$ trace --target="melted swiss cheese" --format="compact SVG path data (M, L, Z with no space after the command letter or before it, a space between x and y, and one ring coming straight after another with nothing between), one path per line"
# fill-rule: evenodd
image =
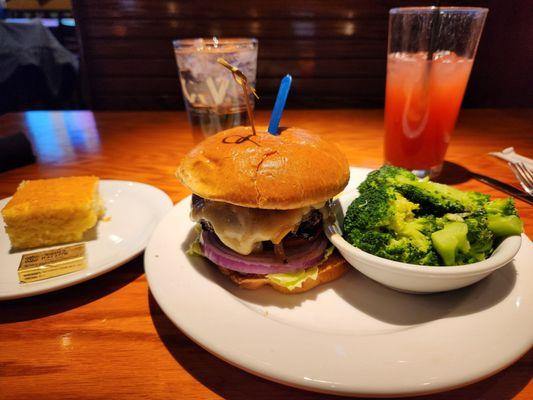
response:
M250 254L263 241L271 241L275 244L280 243L285 236L299 225L304 215L314 209L322 208L324 203L291 210L272 210L248 208L225 203L205 200L204 206L198 209L192 208L191 217L194 221L206 220L211 224L216 234L225 245L237 252L244 255Z

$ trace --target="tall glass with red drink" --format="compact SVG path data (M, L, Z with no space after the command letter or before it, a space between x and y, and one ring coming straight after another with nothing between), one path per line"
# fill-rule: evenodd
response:
M437 176L441 171L445 155L456 121L470 73L488 9L479 8L448 7L444 8L428 7L392 8L389 20L389 37L385 110L385 162L412 170L420 176Z

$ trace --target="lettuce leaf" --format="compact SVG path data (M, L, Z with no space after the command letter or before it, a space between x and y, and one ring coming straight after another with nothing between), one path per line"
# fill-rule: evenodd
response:
M200 242L200 235L197 235L195 239L190 245L186 253L189 256L203 256L203 254Z
M286 273L270 274L266 275L267 279L268 279L274 283L284 287L290 290L294 290L296 288L300 288L307 279L311 279L316 280L318 276L318 266L291 273Z
M308 279L316 280L318 276L318 266L328 259L334 250L334 246L330 246L325 252L322 260L319 264L314 267L308 268L307 269L290 273L284 273L270 274L266 275L267 279L276 284L284 287L290 290L302 287L303 283Z
M324 262L331 256L334 251L335 247L332 245L326 249L322 260L321 261L317 266L318 266Z

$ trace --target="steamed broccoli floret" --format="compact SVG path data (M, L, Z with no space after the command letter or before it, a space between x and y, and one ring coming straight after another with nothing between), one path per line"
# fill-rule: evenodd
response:
M487 203L484 207L488 214L495 214L508 216L513 215L518 215L516 209L513 199L509 197L510 198L496 199Z
M376 255L384 249L393 238L392 234L385 231L373 230L365 230L353 227L349 231L345 229L344 235L345 239L353 245L369 253Z
M389 188L381 187L366 191L353 201L347 211L344 222L344 236L351 244L368 252L389 259L416 264L438 265L438 258L431 246L429 234L436 226L435 218L429 217L415 218L413 211L417 209L417 205L408 201L400 194Z
M487 258L492 252L494 240L494 234L489 228L487 214L484 210L478 210L467 216L464 221L467 224L468 230L467 238L471 247L467 257L463 259L463 264L481 261Z
M352 202L347 211L344 221L344 229L348 231L354 228L369 229L383 227L388 225L393 217L394 211L390 204L396 199L396 193L392 190L383 187L367 192L363 193Z
M358 188L359 192L363 193L377 188L390 187L399 192L410 201L419 205L419 214L431 214L439 216L448 213L458 213L462 212L473 211L479 208L489 201L489 196L478 192L464 192L449 186L429 181L427 178L420 180L411 172L402 168L387 165L378 170L370 172L367 178Z
M359 193L363 193L373 189L386 187L390 186L395 187L399 181L416 181L417 179L416 175L405 169L388 165L386 165L377 170L370 172L364 182L361 183L358 188Z
M376 255L393 260L408 263L422 265L432 265L436 266L439 265L439 259L436 253L431 246L427 246L419 247L419 244L410 237L404 236L399 236L398 238L390 240L385 248L381 249Z
M485 205L485 209L487 213L488 225L489 229L493 232L495 236L501 237L505 236L518 235L523 232L523 223L517 213L514 202L512 198L508 198L504 199L497 199L490 202Z
M355 228L345 235L346 240L356 247L362 250L380 257L407 263L423 265L439 265L439 259L437 254L431 247L422 249L418 247L416 243L408 237L403 237L399 236L393 232L373 230L363 230Z
M422 180L410 181L400 180L395 184L398 191L411 201L420 205L420 214L442 215L448 213L458 213L472 211L478 209L488 202L490 196L475 192L464 192L452 187L424 179Z
M427 179L420 180L410 172L399 167L385 166L378 170L371 172L359 188L360 196L354 200L347 211L344 222L344 237L353 245L375 255L393 260L422 265L460 265L480 261L488 257L492 252L496 241L505 236L522 233L523 224L518 216L512 198L489 201L489 196L475 192L463 192L452 187L432 182Z
M363 193L352 202L347 211L344 222L345 230L351 230L352 228L367 229L386 227L399 224L406 219L411 219L414 217L413 210L418 209L417 205L408 201L400 194L388 187L380 187Z
M433 245L441 257L445 265L458 265L467 264L484 260L491 254L493 245L494 236L488 227L487 213L482 209L472 213L454 214L446 214L441 218L437 218L437 224L441 229L432 234L432 239Z
M400 236L410 238L410 239L416 247L424 252L428 251L431 244L429 238L431 233L438 229L438 224L435 218L431 216L425 216L416 218L411 214L406 218L391 225L390 228Z
M433 216L427 216L415 218L413 214L408 214L404 220L397 220L390 227L396 235L397 240L389 244L387 249L387 253L393 255L402 254L402 258L395 258L399 261L422 265L439 265L439 260L437 254L432 247L430 237L431 233L438 229L438 223ZM405 249L402 253L401 249Z
M457 222L453 221L445 225L443 229L436 231L431 234L432 243L444 262L444 264L448 266L457 264L457 259L459 254L468 254L471 247L467 238L468 228L465 222Z
M479 209L485 206L490 200L490 196L486 194L473 191L468 191L470 192L464 192L466 193L468 198L468 202L471 206L472 207L472 211Z

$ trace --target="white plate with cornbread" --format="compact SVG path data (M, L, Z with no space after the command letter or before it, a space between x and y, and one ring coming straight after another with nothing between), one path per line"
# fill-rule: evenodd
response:
M36 295L64 288L96 277L125 263L143 251L157 223L173 207L170 198L162 191L152 186L137 182L113 180L100 180L95 177L72 177L21 182L14 196L0 201L0 301ZM24 255L71 246L80 243L85 244L85 253L79 270L45 279L22 283L18 270Z

